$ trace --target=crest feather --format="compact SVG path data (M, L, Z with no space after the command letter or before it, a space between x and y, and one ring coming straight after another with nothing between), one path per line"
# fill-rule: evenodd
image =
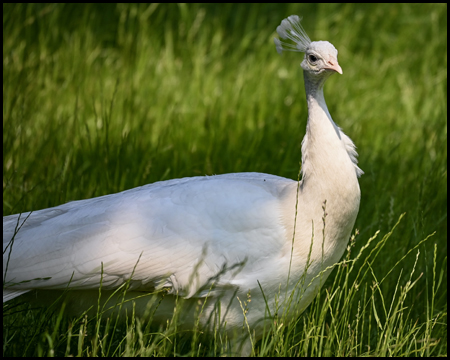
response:
M277 28L277 32L281 39L288 39L292 40L295 44L289 43L276 38L274 40L276 47L277 51L281 54L283 50L286 51L305 52L311 41L310 39L301 25L302 18L296 15L292 15L282 21L281 23Z

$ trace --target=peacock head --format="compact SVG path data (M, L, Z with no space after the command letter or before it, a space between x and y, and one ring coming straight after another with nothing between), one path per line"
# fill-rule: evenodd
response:
M277 28L277 32L281 39L291 39L295 44L290 43L280 39L274 38L277 51L281 54L284 51L304 52L305 56L301 66L304 70L312 74L320 74L337 72L342 75L342 70L338 63L337 59L338 51L332 44L327 41L318 41L312 42L301 25L301 19L296 15L292 15L283 20Z

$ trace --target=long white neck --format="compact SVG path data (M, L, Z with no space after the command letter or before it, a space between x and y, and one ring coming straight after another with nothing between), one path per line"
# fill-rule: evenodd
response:
M329 74L320 77L304 71L304 75L308 109L308 119L306 133L302 143L302 176L301 191L306 202L315 209L319 203L327 202L326 207L329 219L335 226L340 227L339 222L350 224L350 229L353 225L359 208L360 190L357 177L363 172L357 167L355 146L349 137L343 133L333 121L326 105L323 92L323 86Z
M302 143L302 178L299 188L295 182L286 193L286 225L289 243L294 233L292 287L300 278L304 283L299 292L306 302L311 301L330 273L331 266L339 261L345 250L359 210L360 192L358 177L362 172L356 165L356 153L354 143L339 128L333 121L327 108L323 93L323 86L329 73L321 77L304 71L304 75L308 109L308 117L306 133ZM315 276L322 270L329 269L319 277ZM295 207L295 218L292 214ZM304 271L308 268L306 277ZM326 200L325 212L323 207Z

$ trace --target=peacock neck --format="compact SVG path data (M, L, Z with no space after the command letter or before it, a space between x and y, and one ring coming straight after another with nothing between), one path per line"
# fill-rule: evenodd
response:
M332 119L326 104L323 91L323 86L330 73L326 73L321 76L313 75L304 70L305 85L308 109L308 117L306 133L302 143L302 186L304 193L314 194L321 197L323 201L331 202L336 206L341 206L344 201L356 202L355 196L359 199L359 187L355 165L349 155L345 142L348 141L353 145L351 141L339 128Z

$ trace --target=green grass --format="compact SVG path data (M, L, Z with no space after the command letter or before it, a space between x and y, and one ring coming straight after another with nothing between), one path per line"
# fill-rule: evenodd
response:
M337 47L343 76L334 75L324 87L327 103L333 118L357 144L360 166L365 172L360 181L362 195L360 212L355 227L359 230L342 264L336 268L310 307L294 323L274 322L274 328L256 345L254 355L329 356L447 356L447 6L442 4L408 5L85 5L3 4L3 215L55 206L70 201L113 193L155 181L197 175L257 171L297 179L301 140L304 134L307 110L300 66L302 55L291 53L278 55L272 40L281 19L294 13L304 17L303 25L312 40L328 40ZM3 330L3 356L84 355L219 355L226 352L226 341L219 332L206 335L196 328L189 332L178 331L174 320L160 327L130 317L127 325L81 317L78 321L62 316L59 309L34 310L18 301L4 307Z

